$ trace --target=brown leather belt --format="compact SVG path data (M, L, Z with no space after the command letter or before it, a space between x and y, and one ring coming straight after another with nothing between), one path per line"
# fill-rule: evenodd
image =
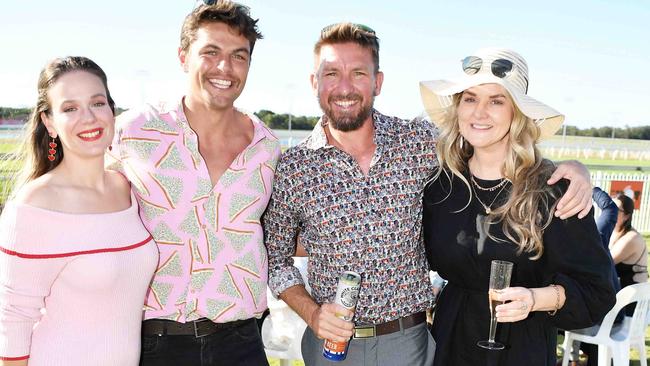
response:
M355 325L353 338L359 339L360 338L369 338L393 333L398 331L407 329L426 321L426 316L425 312L420 312L405 317L396 319L385 323L374 325Z
M160 336L165 335L192 335L198 338L213 334L220 330L230 329L242 326L256 321L253 319L248 319L240 320L224 323L215 323L205 317L197 320L183 323L170 320L154 319L145 320L142 325L142 334L146 336L156 335Z

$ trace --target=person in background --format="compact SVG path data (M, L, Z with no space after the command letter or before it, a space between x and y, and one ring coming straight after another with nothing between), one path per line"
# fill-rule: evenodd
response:
M104 169L104 153L111 143L114 133L114 102L110 94L105 73L96 63L86 57L64 57L49 62L39 75L37 103L26 126L26 137L21 157L24 163L17 180L15 189L0 218L0 365L59 366L87 366L138 365L142 308L147 289L158 260L157 248L138 216L138 207L127 180L119 173Z
M596 219L597 228L601 238L601 242L611 259L611 254L608 247L612 233L617 223L618 211L618 207L611 197L599 187L593 187L592 198L596 205L601 211L599 216ZM587 357L587 366L598 366L597 356L598 346L593 344L577 342L573 342L570 359L570 366L579 366L579 351L582 350ZM611 260L612 284L616 294L621 288L619 280L613 261ZM588 328L572 331L590 334L595 334L598 330L598 325ZM622 311L617 317L615 321L615 326L621 323L623 319Z
M142 365L256 365L266 365L267 361L257 321L267 308L267 257L260 218L270 198L275 167L280 154L280 140L253 114L242 111L234 106L246 83L255 42L262 37L247 7L230 1L212 1L213 5L202 4L187 15L182 27L178 53L180 64L187 77L187 91L179 100L154 106L150 105L124 113L118 120L118 129L111 153L111 167L120 170L133 183L143 223L152 234L160 252L160 263L152 282L146 302L142 336Z
M643 236L634 229L631 224L634 210L634 201L629 197L622 193L618 193L613 200L618 208L618 215L615 228L609 242L609 247L620 281L621 288L637 283L642 283L648 280L647 259L647 247ZM625 315L632 316L636 305L634 302L625 307Z
M436 148L440 169L424 193L423 235L429 262L448 282L438 299L432 331L436 344L434 365L474 366L481 365L511 366L524 364L532 366L555 366L557 328L572 329L590 326L600 321L616 301L611 283L610 260L600 241L592 211L584 218L571 217L564 220L551 214L566 189L566 180L550 187L546 182L555 168L551 162L542 158L536 145L540 137L552 136L565 118L560 113L527 95L529 78L527 64L519 54L509 49L488 48L479 50L462 60L464 75L454 80L435 80L420 83L425 109L441 131ZM488 298L491 262L496 259L514 262L510 287L493 293ZM490 300L501 303L495 307L498 326L496 339L507 346L498 351L481 349L476 343L487 339L490 326Z

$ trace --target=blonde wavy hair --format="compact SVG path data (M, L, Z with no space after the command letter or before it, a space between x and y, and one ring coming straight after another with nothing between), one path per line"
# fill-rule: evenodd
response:
M505 241L490 234L489 225L501 223L504 235L519 246L518 254L525 252L533 254L531 259L539 259L543 253L543 231L550 223L553 217L551 213L559 196L556 188L545 183L555 169L553 162L543 159L536 145L540 135L540 130L533 120L525 116L514 103L514 115L509 132L509 147L502 169L502 175L512 183L509 196L505 204L493 210L487 217L484 223L484 228L490 238L496 241ZM443 172L451 181L450 173L461 179L468 188L469 196L467 207L472 199L472 189L463 172L469 172L468 162L473 154L473 147L466 141L461 144L461 135L459 131L457 109L461 99L462 92L453 96L453 104L447 109L445 117L439 124L440 134L437 140L437 157L441 168L433 179L438 179ZM506 96L512 101L510 95Z

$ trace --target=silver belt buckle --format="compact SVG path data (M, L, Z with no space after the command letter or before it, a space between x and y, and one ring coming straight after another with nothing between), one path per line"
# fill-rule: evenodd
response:
M197 324L207 321L211 321L208 319L200 319L202 320L198 320L191 322L193 323L194 331L195 338L201 338L209 335L212 333L200 334L198 329Z
M354 331L353 337L354 339L358 339L371 338L376 336L376 329L375 325L362 325L358 326L355 326Z

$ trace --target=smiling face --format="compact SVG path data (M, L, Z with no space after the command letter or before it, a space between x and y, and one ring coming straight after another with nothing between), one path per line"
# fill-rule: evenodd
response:
M383 79L383 73L376 72L371 51L356 44L350 43L324 44L315 58L315 72L311 76L312 87L318 98L322 111L328 118L332 128L342 131L352 131L360 128L365 122L370 120L375 96L379 95Z
M189 78L189 91L186 102L206 105L210 109L225 109L232 108L234 102L242 92L246 82L250 63L250 42L236 30L221 22L209 22L200 26L196 33L196 40L192 42L187 50L179 50L179 58L183 67Z
M509 133L514 114L514 105L507 91L500 84L483 84L468 89L463 92L457 109L460 134L473 146L475 152L483 150L505 152L508 146Z
M72 71L60 76L47 92L47 97L49 104L49 112L40 114L50 136L60 138L65 157L76 155L82 157L88 157L103 156L105 149L111 144L114 133L114 116L108 102L106 89L100 78L90 73L83 71Z

